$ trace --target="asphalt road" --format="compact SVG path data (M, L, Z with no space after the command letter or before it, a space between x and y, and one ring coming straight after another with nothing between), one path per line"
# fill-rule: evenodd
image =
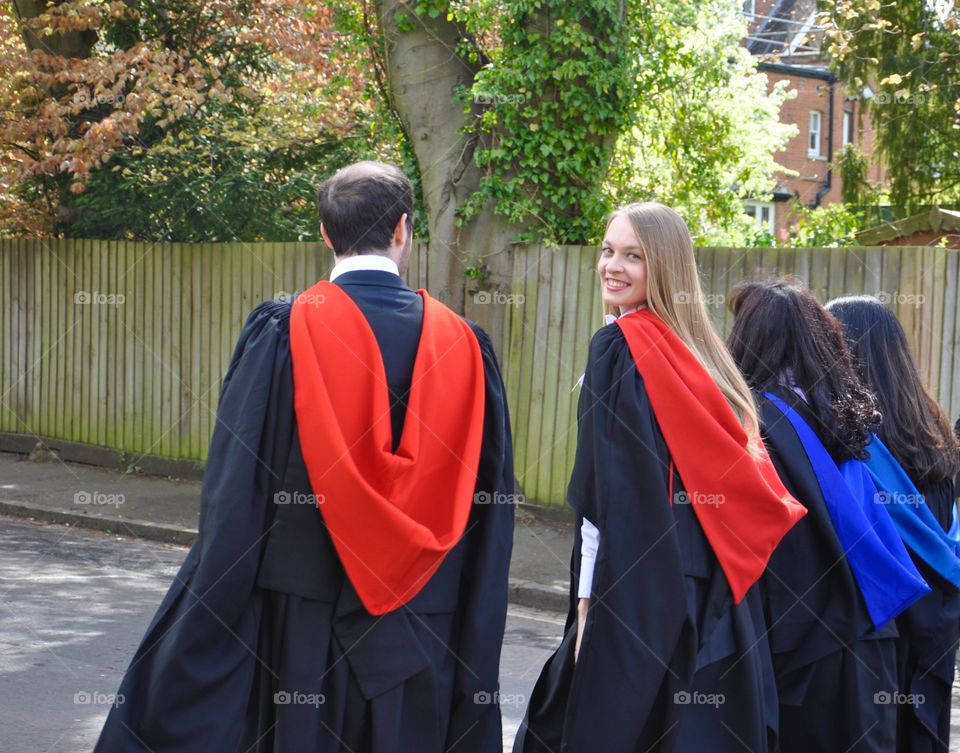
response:
M0 518L0 749L5 753L81 753L92 749L121 678L147 626L188 549L180 547L86 531L59 525L47 525ZM559 640L562 624L557 615L510 607L501 665L501 695L505 743L511 743L531 688L543 664Z
M81 753L91 750L122 676L148 624L188 549L181 547L87 531L60 525L41 524L0 517L0 752L5 753ZM543 664L559 640L562 624L558 615L510 607L501 663L501 690L505 750L509 750L533 684ZM960 714L955 714L950 751L960 751ZM960 692L955 684L954 704L960 707Z

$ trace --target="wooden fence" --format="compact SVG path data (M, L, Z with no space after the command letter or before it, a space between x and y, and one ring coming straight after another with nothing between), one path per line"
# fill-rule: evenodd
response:
M0 431L124 450L135 461L143 456L204 461L213 425L220 385L238 333L248 312L260 301L306 288L329 272L330 253L315 244L161 244L30 239L0 242ZM596 249L587 247L544 248L522 247L515 250L511 289L470 291L465 313L490 329L500 354L513 420L517 478L529 502L561 504L575 448L576 383L583 370L590 338L601 322L599 292L595 274ZM958 292L960 285L960 251L934 248L883 247L844 249L697 249L704 289L718 328L725 333L731 319L723 303L730 288L740 280L778 273L793 273L808 283L820 299L861 292L883 295L903 322L931 389L954 419L960 411ZM427 285L426 248L417 246L407 278L414 287Z

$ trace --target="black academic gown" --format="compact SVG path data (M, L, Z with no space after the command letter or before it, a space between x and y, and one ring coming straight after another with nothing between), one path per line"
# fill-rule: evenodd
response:
M343 570L316 506L303 500L312 492L297 437L289 343L289 302L270 301L255 308L245 324L223 384L202 491L199 536L148 629L119 688L126 701L110 712L94 753L348 753L440 753L447 750L499 753L502 746L501 718L496 700L500 648L505 625L508 568L512 543L513 505L475 503L464 536L421 592L404 607L376 618L365 611ZM477 489L511 496L513 483L511 440L503 386L489 338L476 326L486 374L486 407ZM390 295L373 289L372 298Z
M875 631L828 513L814 471L791 423L776 406L761 396L758 400L765 443L776 469L789 492L808 509L808 514L786 535L774 553L760 582L775 670L780 709L780 738L782 753L809 753L813 751L888 753L894 750L896 705L874 701L893 697L896 685L894 644L897 633L894 621ZM800 414L815 432L821 433L818 421L800 396L785 387L771 390Z
M610 753L710 751L716 753L772 750L775 743L777 706L758 590L754 587L739 605L734 605L728 584L690 504L670 504L668 493L670 457L640 376L620 328L613 324L600 330L593 339L578 409L578 446L567 499L578 514L573 556L569 614L563 642L541 672L514 747L515 753ZM580 548L579 526L585 516L600 529L600 542L589 609L578 660L574 663ZM672 486L675 494L684 489L676 474Z
M897 668L899 687L903 695L915 702L898 706L897 750L901 753L947 753L949 746L951 700L958 640L960 636L960 591L937 574L915 556L914 561L932 591L915 602L895 620L900 635L897 641ZM950 530L956 497L953 478L919 488L928 506L944 530Z

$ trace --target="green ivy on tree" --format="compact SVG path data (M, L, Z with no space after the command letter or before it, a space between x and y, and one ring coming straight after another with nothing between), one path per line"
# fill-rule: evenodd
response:
M637 73L640 61L621 13L621 3L604 0L555 0L542 2L518 1L503 3L503 16L498 22L499 46L487 52L490 62L478 73L471 89L472 101L487 105L473 128L485 140L475 159L485 173L478 191L463 207L463 219L468 220L488 199L496 202L497 212L507 217L512 224L527 229L521 239L576 244L595 239L602 216L608 209L608 198L598 188L608 172L614 142L628 123L636 92ZM527 15L536 9L542 19L540 26L527 24Z

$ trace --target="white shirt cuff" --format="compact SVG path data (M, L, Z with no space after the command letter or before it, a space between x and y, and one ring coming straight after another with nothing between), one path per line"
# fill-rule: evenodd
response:
M581 536L582 540L581 549L580 571L578 589L578 598L590 598L591 594L596 560L599 547L600 532L588 519L584 518L581 527Z

